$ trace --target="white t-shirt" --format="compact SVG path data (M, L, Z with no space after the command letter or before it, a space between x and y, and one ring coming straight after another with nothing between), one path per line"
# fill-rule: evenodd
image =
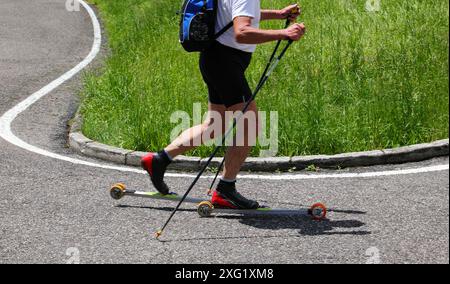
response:
M240 16L246 16L252 18L252 27L259 28L261 16L260 0L218 0L218 15L216 27L216 33L218 32L237 17ZM231 28L216 40L224 45L247 52L253 53L256 48L256 44L241 44L235 41L235 37L234 30L235 29Z

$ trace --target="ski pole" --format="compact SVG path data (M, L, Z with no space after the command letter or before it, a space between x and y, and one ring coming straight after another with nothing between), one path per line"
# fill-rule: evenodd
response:
M258 86L261 84L262 80L265 76L266 75L271 64L274 59L279 48L283 40L278 40L273 52L267 64L259 82L257 86ZM300 7L296 6L298 7L293 8L287 18L286 21L284 29L287 29L291 23L290 16L294 14L299 13L300 9Z
M258 86L267 73L269 67L271 63L275 57L278 50L281 44L282 40L278 40L273 52L268 63L265 68L264 72L263 72L260 80L258 84ZM284 29L288 28L290 23L290 21L289 16L286 20L286 21Z

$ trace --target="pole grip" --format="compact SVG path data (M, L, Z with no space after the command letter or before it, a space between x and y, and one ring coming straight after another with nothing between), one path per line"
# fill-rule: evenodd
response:
M297 5L297 6L291 9L290 13L287 17L286 20L285 29L288 28L291 23L290 16L294 14L299 13L301 9L300 6ZM291 4L294 5L295 5L295 3Z
M299 13L301 8L299 8L301 7L297 5L296 7L291 9L291 15L294 14L295 14Z
M289 19L291 15L292 16L294 14L300 13L301 9L299 5L298 7L298 4L294 3L291 5L297 5L297 6L291 9L290 13L287 17L287 19L290 23Z

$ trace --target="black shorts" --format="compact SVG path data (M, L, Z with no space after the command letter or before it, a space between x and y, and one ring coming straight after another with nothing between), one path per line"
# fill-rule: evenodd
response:
M245 72L251 62L252 54L223 45L216 41L208 50L201 53L199 65L204 80L207 85L209 94L209 102L213 104L224 105L228 107L251 100L252 93L245 76Z

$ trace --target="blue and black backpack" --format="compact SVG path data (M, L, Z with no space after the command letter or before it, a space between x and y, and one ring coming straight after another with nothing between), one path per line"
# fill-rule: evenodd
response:
M218 0L185 0L181 11L180 34L180 42L185 50L189 52L200 52L205 50L218 38L229 29L233 26L233 22L231 22L216 34L215 29L217 18Z

